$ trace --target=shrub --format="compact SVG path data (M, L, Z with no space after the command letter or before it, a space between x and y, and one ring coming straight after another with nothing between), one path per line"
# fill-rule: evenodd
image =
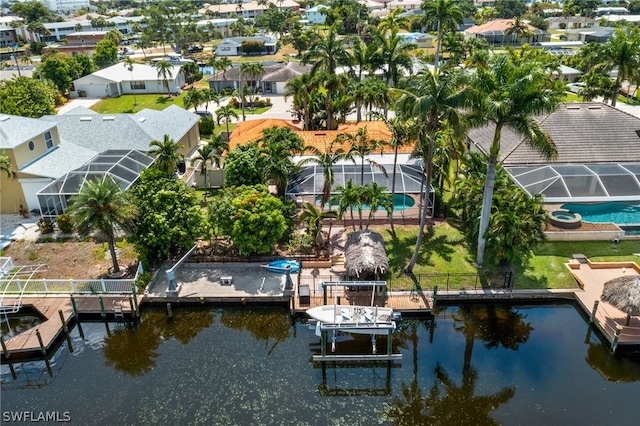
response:
M212 135L215 127L215 124L213 118L209 116L205 116L200 120L199 125L199 130L201 135Z
M136 288L140 291L144 290L145 287L151 282L153 278L153 274L150 272L145 272L143 273L138 275L135 281Z
M54 232L54 226L53 222L48 219L42 218L36 223L36 224L41 234L50 234Z
M69 234L73 232L73 222L71 216L68 214L62 214L57 217L56 223L61 233L65 234Z

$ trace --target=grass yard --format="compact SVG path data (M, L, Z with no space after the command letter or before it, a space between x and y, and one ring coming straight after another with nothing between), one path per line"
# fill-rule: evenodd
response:
M102 114L131 113L136 113L143 109L147 108L155 110L163 110L171 105L184 106L183 99L186 92L183 91L179 96L173 96L169 97L159 94L135 95L135 99L136 105L134 106L134 95L125 95L115 98L104 98L91 107L92 110Z
M245 110L245 115L256 115L261 114L269 110L272 107L250 108L246 107ZM232 108L240 118L241 120L242 116L242 109L240 108ZM225 127L227 126L222 126Z
M535 249L533 255L526 264L515 264L514 288L519 289L575 288L577 283L564 264L576 253L582 253L594 262L639 261L633 253L640 253L640 240L624 240L617 244L605 241L545 242ZM475 253L471 252L468 244L459 230L447 223L443 223L427 230L417 264L414 270L414 274L447 273L476 273L474 263ZM382 235L385 240L390 270L394 289L410 289L413 281L401 272L409 261L413 252L417 231L416 227L396 227L396 235L388 228L374 230Z

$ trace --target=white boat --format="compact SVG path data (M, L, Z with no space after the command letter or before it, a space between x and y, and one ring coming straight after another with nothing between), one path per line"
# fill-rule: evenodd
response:
M388 334L388 330L396 330L396 324L394 320L394 311L390 308L384 307L349 305L340 305L334 304L320 306L309 309L305 312L312 318L318 321L318 327L322 326L324 330L338 330L351 333L364 334Z

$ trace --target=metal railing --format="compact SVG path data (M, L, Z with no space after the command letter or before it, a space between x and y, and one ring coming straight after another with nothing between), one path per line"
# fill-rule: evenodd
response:
M95 279L91 280L85 279L10 279L12 280L4 279L0 280L0 289L2 289L4 295L37 294L117 294L130 293L133 285L135 285L137 277L143 272L142 264L139 262L135 277L131 279Z

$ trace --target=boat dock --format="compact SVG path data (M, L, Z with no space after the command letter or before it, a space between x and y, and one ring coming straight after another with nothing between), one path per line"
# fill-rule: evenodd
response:
M626 314L610 304L600 300L605 283L610 280L625 275L640 275L640 268L636 262L592 262L585 257L576 255L567 265L580 285L581 289L575 292L575 297L579 305L589 317L589 321L597 328L600 333L612 346L612 352L616 347L640 347L640 317L632 316L626 325Z
M2 361L17 358L35 358L45 356L60 338L67 332L69 327L81 317L92 319L100 318L105 319L131 319L136 317L136 309L130 301L131 296L110 296L104 295L76 296L72 297L57 295L47 295L43 296L22 296L22 306L37 312L44 319L39 325L7 339L2 338ZM10 298L5 298L3 302L9 305L15 301ZM139 296L137 303L142 300Z

